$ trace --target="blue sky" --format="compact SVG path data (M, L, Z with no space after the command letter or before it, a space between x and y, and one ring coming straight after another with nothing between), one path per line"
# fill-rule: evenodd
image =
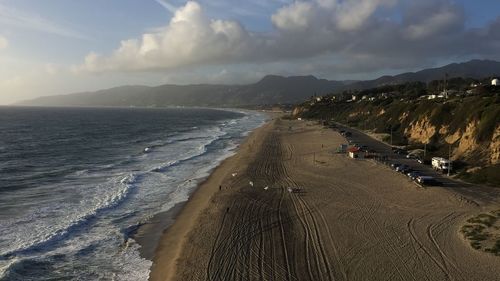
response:
M110 0L106 1L92 0L88 1L74 0L0 0L0 5L15 9L28 15L37 15L53 23L75 33L77 37L81 35L84 39L70 37L0 22L0 34L10 34L9 41L18 47L12 53L23 57L43 60L50 59L67 62L78 62L90 51L111 52L118 44L122 40L136 37L149 30L166 25L173 14L166 10L154 0ZM236 0L238 1L198 1L206 8L209 15L215 18L234 19L240 21L251 30L264 31L272 29L272 25L269 18L273 11L280 6L281 1L270 1L267 7L247 1ZM184 5L187 1L164 1L176 7ZM238 11L239 7L248 8L248 15ZM37 46L35 51L33 45Z
M297 75L310 74L329 79L359 79L374 78L379 75L423 68L442 63L478 58L500 59L495 48L499 46L500 0L426 0L418 1L400 0L313 0L296 2L291 0L201 0L194 2L179 0L0 0L0 105L38 96L99 89L126 84L158 85L164 83L247 83L256 81L262 76L268 74ZM468 41L482 42L474 45Z

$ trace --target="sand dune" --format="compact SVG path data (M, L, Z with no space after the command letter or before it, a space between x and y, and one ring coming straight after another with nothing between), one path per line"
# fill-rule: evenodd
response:
M189 201L174 225L164 235L157 251L150 280L500 280L500 258L473 249L458 231L467 218L484 210L498 209L498 205L478 205L456 193L442 188L421 188L384 166L368 160L352 160L343 155L332 153L339 144L346 142L338 133L307 122L275 120L252 134L236 155L223 163ZM290 187L298 192L288 192Z

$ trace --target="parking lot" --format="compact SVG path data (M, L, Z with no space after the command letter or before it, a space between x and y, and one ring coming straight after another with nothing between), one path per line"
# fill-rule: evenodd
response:
M434 181L425 185L430 186L441 186L459 193L472 200L481 200L485 202L497 201L500 194L500 189L482 186L468 183L448 177L447 175L433 169L430 164L423 164L418 162L414 159L407 159L405 154L395 153L390 145L375 139L368 135L358 130L336 123L336 130L349 132L346 137L350 145L355 144L359 146L364 146L382 156L386 156L386 160L378 160L382 163L386 164L393 169L396 174L398 172L390 165L397 164L406 165L414 171L418 172L421 176L428 176L434 178ZM409 176L407 180L411 180Z

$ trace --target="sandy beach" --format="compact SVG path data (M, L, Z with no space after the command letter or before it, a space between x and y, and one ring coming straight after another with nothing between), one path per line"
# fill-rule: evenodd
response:
M155 252L150 280L156 281L215 280L463 280L471 281L500 280L500 257L473 249L460 232L460 228L468 218L484 211L500 209L499 203L479 203L445 188L422 188L409 181L407 177L371 160L352 160L341 154L332 153L338 145L346 142L340 134L310 122L275 119L252 133L240 147L237 154L223 162L198 189L184 206L172 226L165 231Z

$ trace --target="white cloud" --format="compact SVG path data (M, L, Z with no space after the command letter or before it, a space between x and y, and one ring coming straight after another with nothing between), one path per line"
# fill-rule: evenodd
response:
M283 30L303 30L307 28L310 24L311 19L314 15L314 5L310 2L296 2L280 9L271 17L272 21L277 28Z
M380 6L390 6L395 4L397 2L394 0L352 0L348 1L345 1L331 7L336 8L336 13L335 17L339 28L342 30L346 30L348 31L357 29L361 27L374 13Z
M433 35L440 32L451 24L455 23L457 19L457 15L449 11L445 11L445 12L438 14L433 15L423 22L419 24L415 24L408 26L407 30L407 34L409 38L414 39L422 39Z
M176 10L166 26L150 30L135 38L124 40L109 54L89 53L81 64L68 71L68 66L41 62L23 61L19 58L0 56L0 104L41 95L59 94L104 88L125 84L141 84L156 85L162 83L248 83L256 81L266 74L295 75L313 74L327 79L363 79L377 75L413 70L423 67L435 66L436 62L477 58L500 59L500 18L483 28L466 29L464 7L454 4L453 0L429 0L409 1L399 0L399 5L392 6L396 0L268 0L242 4L236 8L252 7L252 11L264 11L275 28L266 33L249 31L239 21L216 19L221 17L230 18L235 15L227 0L203 0L210 7L206 13L199 3L190 1ZM72 37L79 34L48 21L17 11L8 10L0 4L0 25L7 23L55 34ZM181 3L179 0L156 0L165 3ZM262 7L275 9L273 16ZM207 14L222 16L210 19ZM391 12L398 20L390 20Z
M249 52L254 43L249 33L236 21L212 20L206 17L198 3L190 1L184 6L177 10L167 27L156 33L143 34L141 40L133 39L122 41L119 48L109 57L104 57L92 52L85 59L85 63L80 69L96 72L110 70L131 70L154 69L165 69L201 63L210 63L215 62L237 60Z
M352 31L360 28L372 17L376 10L382 7L389 7L395 4L397 0L351 0L347 1L333 0L317 0L309 2L297 1L280 9L272 16L272 20L276 27L283 30L303 30L315 23L319 23L323 25L330 24L330 28L336 28L341 31Z
M178 71L206 66L225 66L249 64L266 64L286 62L288 67L307 64L312 74L315 64L321 73L328 71L332 74L347 70L351 73L364 73L378 69L401 69L445 58L457 57L464 53L480 54L487 48L489 53L499 44L500 36L484 36L473 45L468 42L468 37L476 38L481 35L471 34L464 27L465 17L462 9L449 0L421 0L416 4L406 5L397 5L397 0L312 0L307 2L299 1L284 4L270 17L275 29L267 33L251 32L237 21L208 18L201 5L193 1L188 1L184 6L177 9L167 26L145 33L141 37L122 41L119 47L109 55L98 54L93 52L88 55L82 65L75 67L75 71L92 72L115 72L140 71L147 72L159 70ZM404 9L395 13L402 16L402 20L392 20L378 17L378 12L382 10L388 14L393 9Z
M0 35L0 50L3 49L7 48L9 45L9 41L4 37Z
M420 40L439 34L449 34L450 31L463 29L464 17L463 12L458 7L451 4L445 5L434 5L430 3L425 3L425 0L422 4L411 7L411 15L409 15L409 21L405 30L406 35L409 39L416 40L414 39Z
M330 9L334 9L336 8L338 4L338 0L318 0L316 1L320 7Z

